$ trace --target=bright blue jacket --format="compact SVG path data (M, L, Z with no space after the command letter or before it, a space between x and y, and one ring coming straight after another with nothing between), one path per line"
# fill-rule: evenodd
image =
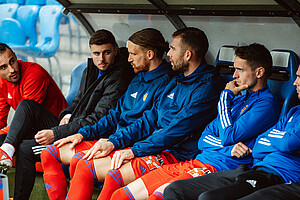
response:
M136 157L156 154L164 150L171 152L177 160L187 160L193 158L198 152L197 143L202 131L211 120L216 116L217 112L216 107L219 95L224 87L224 82L222 78L216 74L215 68L203 63L191 74L186 77L182 74L174 78L168 85L164 91L160 99L151 110L144 113L142 118L138 119L136 122L122 130L117 132L109 137L109 141L113 143L116 149L121 149L133 145L131 149Z
M237 158L231 156L231 151L234 145L239 142L243 142L247 146L252 149L254 145L256 137L261 133L265 131L276 123L278 119L280 111L280 106L275 96L270 91L268 86L254 92L249 90L243 95L235 97L232 91L225 89L221 94L218 106L218 117L211 123L207 126L198 142L198 148L203 152L196 156L201 162L209 164L215 167L218 171L235 169L237 167L241 164L251 164L253 161L252 157Z
M258 137L257 139L252 153L256 163L255 163L254 167L264 167L269 169L282 177L285 182L300 182L300 156L299 152L300 148L300 106L296 106L290 110L290 112L273 127Z
M132 123L141 116L145 110L150 110L153 106L155 102L160 96L162 92L173 77L174 77L175 73L173 72L170 64L166 62L162 62L157 68L148 72L141 72L134 77L129 86L125 94L121 97L117 103L116 107L110 109L108 114L100 119L97 123L92 126L86 126L82 128L78 132L83 136L85 140L93 140L102 138L107 137L111 134L125 126L127 126Z

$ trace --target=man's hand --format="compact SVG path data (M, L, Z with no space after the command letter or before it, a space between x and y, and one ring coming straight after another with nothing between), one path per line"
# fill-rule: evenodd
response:
M131 149L126 149L124 150L116 151L111 161L111 169L117 169L121 167L121 165L129 161L135 157Z
M34 136L36 142L42 145L48 145L52 143L53 143L54 139L54 134L52 130L50 129L44 129L46 130L42 130L38 132L35 136L35 138Z
M226 85L225 89L227 89L231 90L234 94L235 96L240 95L242 90L244 90L248 88L248 85L237 85L237 81L235 80L228 82Z
M71 149L72 149L83 140L83 136L81 134L77 133L77 134L72 135L65 138L63 138L55 142L54 145L57 145L58 148L62 147L64 144L69 143L71 142L72 144L68 147Z
M59 126L64 125L69 123L70 118L62 118L59 124Z
M252 150L244 144L241 142L240 142L235 145L234 146L231 152L231 156L234 157L240 158L245 157L252 153Z
M111 153L114 148L114 144L109 141L106 141L109 139L101 139L94 144L94 145L86 154L82 159L86 159L89 160L93 158L100 158L106 156L110 153ZM101 151L100 152L100 153L97 152Z

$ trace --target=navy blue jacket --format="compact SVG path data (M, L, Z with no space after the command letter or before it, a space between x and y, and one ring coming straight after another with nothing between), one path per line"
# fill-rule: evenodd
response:
M273 127L258 137L257 139L252 153L256 163L253 167L264 167L263 170L267 171L267 172L271 171L278 175L286 182L300 182L300 156L299 152L300 148L300 106L296 106L290 110L290 112ZM264 168L270 169L266 170Z
M202 132L206 126L217 115L217 103L220 93L224 87L224 81L216 72L215 68L203 63L191 74L186 77L182 74L172 79L164 91L160 99L150 111L144 112L143 116L131 125L117 132L109 137L109 141L113 143L116 149L121 149L130 146L135 156L138 157L159 153L164 150L171 152L177 160L187 160L195 157L198 153L197 142Z
M135 77L131 82L126 92L119 100L116 107L109 110L108 114L100 119L97 123L92 126L86 126L82 128L78 131L83 136L85 140L93 140L102 138L107 137L111 134L123 127L127 126L132 123L141 116L145 110L150 110L154 104L154 103L160 96L162 92L166 86L174 76L174 73L171 68L170 64L166 62L162 62L158 67L151 71L147 72L141 72L135 76Z
M268 86L265 87L255 92L251 91L247 91L247 93L243 95L235 97L232 91L225 89L221 94L218 106L218 117L211 123L207 126L199 140L198 147L203 152L195 157L202 162L214 166L218 171L225 170L233 170L241 164L252 164L253 160L251 156L247 157L239 158L231 156L231 151L234 145L239 142L242 142L252 150L257 136L261 133L265 131L276 123L278 119L280 111L280 106L275 96L270 91Z

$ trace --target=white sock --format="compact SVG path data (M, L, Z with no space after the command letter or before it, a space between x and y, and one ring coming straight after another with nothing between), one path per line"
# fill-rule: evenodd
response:
M14 146L8 143L3 143L1 147L1 149L7 153L10 157L11 159L13 157L15 150Z

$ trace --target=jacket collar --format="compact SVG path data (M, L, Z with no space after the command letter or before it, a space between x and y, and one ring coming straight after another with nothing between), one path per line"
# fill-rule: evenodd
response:
M164 61L159 65L155 68L155 69L148 72L141 72L137 75L140 77L140 81L145 82L150 82L162 76L171 71L171 67L170 63Z
M211 66L209 66L206 62L202 62L196 69L193 73L188 76L184 76L183 73L179 74L175 79L177 82L188 83L192 82L199 78L199 77L204 75L205 74L215 72L215 69Z

